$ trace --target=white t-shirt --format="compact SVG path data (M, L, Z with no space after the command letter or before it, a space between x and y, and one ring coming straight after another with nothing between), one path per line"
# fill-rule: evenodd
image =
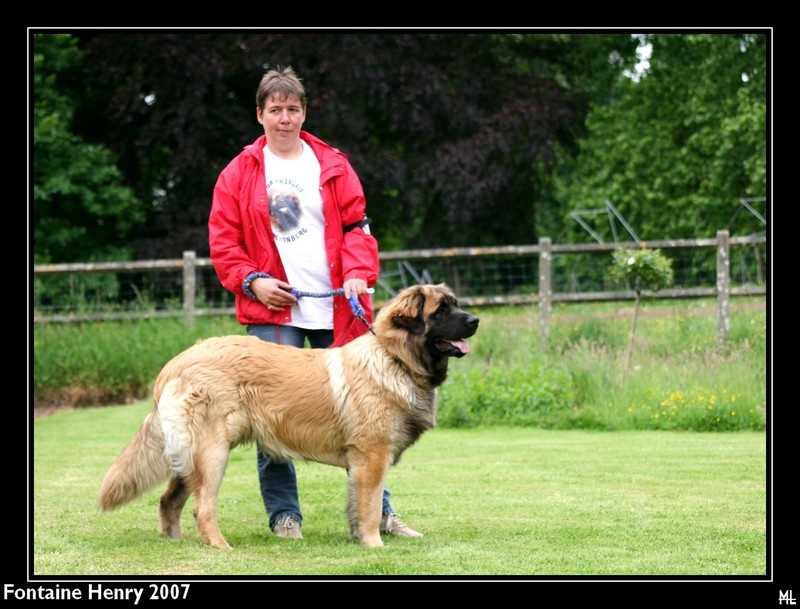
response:
M300 157L290 160L278 158L265 147L264 151L268 201L273 235L286 272L288 282L297 290L313 292L326 292L332 290L327 254L325 249L324 232L325 223L320 188L320 164L312 149L301 140L303 150ZM306 296L300 298L292 310L292 325L308 329L333 329L333 306L331 297L318 298Z

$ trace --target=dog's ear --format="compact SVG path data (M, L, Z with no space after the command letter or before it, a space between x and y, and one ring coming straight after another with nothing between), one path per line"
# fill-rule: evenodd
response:
M392 322L398 327L405 329L415 335L422 335L425 330L425 324L423 311L425 302L425 294L423 290L420 286L408 289L399 295L392 312Z

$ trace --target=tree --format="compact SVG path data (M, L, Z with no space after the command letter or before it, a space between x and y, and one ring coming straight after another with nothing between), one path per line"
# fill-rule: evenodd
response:
M666 258L658 249L653 250L645 247L637 249L621 248L612 251L613 263L610 270L610 276L613 281L619 281L633 286L635 297L635 302L626 354L625 379L630 371L633 346L641 303L642 290L658 291L672 284L673 276L670 259Z
M78 117L81 132L89 141L108 142L118 156L126 180L147 205L148 218L134 242L139 257L173 257L185 249L207 252L206 222L214 179L231 157L260 133L254 117L254 92L259 77L269 66L292 65L305 81L310 102L306 127L346 152L365 184L374 231L384 249L530 243L537 239L536 208L544 198L543 179L557 160L556 149L568 149L582 132L587 99L582 88L590 82L598 99L606 95L617 65L610 66L606 58L633 56L630 35L615 34L577 40L562 34L368 33L126 33L80 32L86 59L86 84ZM591 68L597 78L581 73Z
M35 263L99 260L119 260L129 257L131 251L124 241L143 216L140 202L125 184L109 149L101 145L88 143L71 131L73 114L77 98L62 88L61 77L80 64L81 54L73 37L62 34L35 34L33 40L33 227L34 259Z
M649 69L638 81L621 76L610 104L593 104L587 118L588 133L577 156L566 155L558 170L555 192L564 212L560 220L567 229L562 240L579 240L587 238L579 226L567 217L566 211L601 208L607 199L616 206L642 239L681 238L711 236L731 222L742 198L763 197L767 194L766 170L767 144L766 102L767 71L766 54L768 35L764 32L709 34L653 34L644 39L653 46ZM734 233L745 234L764 229L753 218L730 228ZM610 240L609 226L597 226L598 233Z

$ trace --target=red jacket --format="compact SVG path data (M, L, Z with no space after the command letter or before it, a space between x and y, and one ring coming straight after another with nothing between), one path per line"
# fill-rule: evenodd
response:
M234 294L237 320L242 324L291 324L291 310L271 311L261 303L244 296L242 285L247 276L254 272L263 272L287 282L287 277L272 234L267 198L263 149L266 144L266 136L262 135L232 160L220 174L215 186L208 225L211 260L221 284ZM377 281L380 270L377 240L361 228L355 228L345 233L344 227L361 221L365 217L366 201L360 180L344 154L307 132L301 131L300 136L313 150L320 163L320 187L325 219L325 245L330 265L331 284L334 289L342 287L344 280L361 277L371 288ZM343 296L332 297L334 312L334 345L341 345L367 331L366 325L354 316L349 303ZM368 323L373 319L372 301L368 295L360 298ZM302 291L304 286L292 286Z

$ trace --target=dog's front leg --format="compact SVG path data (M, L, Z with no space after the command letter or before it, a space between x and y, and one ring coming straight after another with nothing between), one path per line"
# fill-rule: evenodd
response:
M211 545L222 548L231 548L219 529L217 517L217 504L219 491L229 455L229 449L225 444L205 450L207 452L196 451L193 456L194 464L193 480L190 486L194 489L195 501L194 514L197 526L204 541Z
M383 546L379 531L382 507L382 496L388 464L388 460L385 455L375 454L367 457L356 464L351 464L348 471L349 482L347 512L347 516L350 527L350 535L366 547L378 547Z

